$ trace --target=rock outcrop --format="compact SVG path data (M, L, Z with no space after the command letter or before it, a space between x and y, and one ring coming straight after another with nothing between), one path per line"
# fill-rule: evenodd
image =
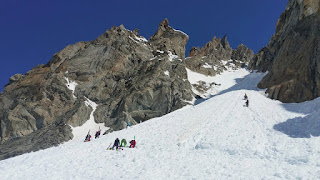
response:
M244 63L249 63L249 62L254 56L254 52L246 46L244 44L240 44L242 45L239 45L236 49L232 51L231 59L236 60L238 60Z
M277 23L275 34L272 37L268 45L258 52L249 65L250 68L265 72L266 71L270 71L269 72L258 85L259 88L267 88L267 92L270 98L277 99L283 102L301 102L313 99L320 96L320 46L320 13L319 8L320 4L320 0L289 0L289 1L285 10L281 15Z
M171 54L177 55L179 58L184 59L185 57L185 46L189 38L189 36L181 31L175 29L169 26L169 23L167 19L164 19L159 25L158 31L152 36L149 39L149 41L153 47L154 50L167 51L169 51L173 53Z
M222 72L226 69L221 61L222 60L229 60L231 59L232 49L226 39L226 35L222 38L223 39L214 37L212 40L205 44L201 49L198 47L193 47L190 51L188 57L185 61L187 67L193 71L203 74L211 76L213 76Z
M234 68L238 68L243 65L249 61L249 59L253 57L253 51L249 49L243 45L238 46L237 50L233 50L230 46L225 35L222 39L215 37L204 46L200 49L199 47L193 47L190 51L188 56L185 61L187 67L193 71L207 75L212 76L219 74L225 70L228 65Z
M96 123L103 123L115 131L124 128L127 122L134 124L145 121L151 118L161 116L184 106L194 98L190 83L187 79L187 73L183 62L185 46L188 39L187 35L170 27L166 19L160 24L158 32L151 37L149 41L139 35L137 29L133 32L125 29L123 25L109 29L95 40L88 42L81 42L68 46L54 55L46 65L39 65L24 75L16 75L10 78L10 82L0 96L0 159L6 158L23 153L49 147L73 139L70 126L80 126L88 120L93 109L84 103L87 97L99 105L94 113Z

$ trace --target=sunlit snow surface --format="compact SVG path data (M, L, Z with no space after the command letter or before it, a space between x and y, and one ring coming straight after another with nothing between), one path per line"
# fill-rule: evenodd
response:
M320 142L319 133L320 99L297 104L286 104L266 98L264 92L256 89L256 85L262 78L263 74L247 72L244 70L226 72L213 81L221 84L215 94L209 99L195 106L187 106L162 117L153 119L132 127L103 136L90 142L70 141L59 146L36 152L26 154L5 160L0 161L0 179L129 179L145 180L154 179L177 179L181 180L200 179L320 179ZM105 150L117 138L130 140L135 137L138 146L133 149L125 148L119 151ZM244 92L248 95L250 102L249 107L244 107ZM197 79L188 72L189 79Z

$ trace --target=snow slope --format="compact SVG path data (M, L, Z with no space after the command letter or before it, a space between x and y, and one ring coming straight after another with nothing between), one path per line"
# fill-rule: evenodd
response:
M159 118L153 119L126 129L103 136L90 142L70 141L59 146L31 153L0 161L0 169L1 179L137 179L141 180L148 179L281 179L320 179L320 164L319 109L320 99L297 104L286 104L266 98L263 92L256 89L256 85L264 74L254 73L244 73L243 70L230 72L236 78L229 82L230 74L226 77L221 76L221 84L229 84L227 89L218 89L211 98L195 106L188 106ZM105 150L117 138L130 140L135 137L137 141L137 147L133 149L126 148L118 151ZM250 104L248 108L243 106L244 102L243 98L244 92L249 96Z

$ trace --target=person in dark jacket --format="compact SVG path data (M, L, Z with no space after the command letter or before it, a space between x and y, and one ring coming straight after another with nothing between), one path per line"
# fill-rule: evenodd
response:
M250 106L249 105L249 100L247 99L245 103L246 107Z
M101 133L101 130L98 130L95 135L95 140L97 137L98 139Z
M115 146L116 147L117 151L120 143L120 142L118 138L117 137L112 148L113 150Z

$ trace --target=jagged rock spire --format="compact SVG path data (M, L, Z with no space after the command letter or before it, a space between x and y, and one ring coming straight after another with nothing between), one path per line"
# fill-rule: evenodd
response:
M169 26L169 23L167 18L165 18L159 25L159 27L157 31L154 35L149 38L149 41L153 47L154 50L169 51L171 51L172 54L177 55L178 55L179 58L184 59L185 57L185 46L189 38L186 34L180 31L176 30Z

